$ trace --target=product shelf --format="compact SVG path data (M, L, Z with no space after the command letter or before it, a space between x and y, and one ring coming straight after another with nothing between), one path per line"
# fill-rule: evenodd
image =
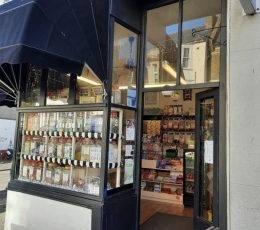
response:
M53 137L71 137L82 138L97 139L101 139L102 137L102 133L92 132L84 132L66 131L51 131L27 130L23 130L22 134L24 135L31 136L41 136L46 137L44 136ZM115 133L110 133L109 135L109 139L116 140L118 140L119 136L119 134Z
M185 133L190 134L188 133L193 134L195 133L195 130L186 130L172 129L162 129L161 132L163 133L167 132L166 133L170 132L171 133Z
M186 191L186 193L190 194L194 194L194 192L190 192Z
M181 183L173 183L161 181L151 180L147 180L143 179L142 181L146 182L157 183L170 185L177 186L183 186L183 184Z
M67 165L84 167L89 168L100 168L101 166L102 165L98 162L93 162L78 160L72 160L63 158L49 157L36 156L34 155L22 154L22 158L25 160L41 161L44 162L51 163L55 163L61 165ZM109 163L108 166L109 169L119 168L119 164L117 163Z

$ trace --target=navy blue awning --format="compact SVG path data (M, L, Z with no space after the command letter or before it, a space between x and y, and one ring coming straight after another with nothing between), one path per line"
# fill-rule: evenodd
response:
M85 62L99 78L104 81L107 75L107 69L108 29L109 1L103 0L52 0L14 0L1 6L0 7L0 64L5 63L15 64L26 63L33 64L41 68L51 68L64 73L70 73L81 74Z

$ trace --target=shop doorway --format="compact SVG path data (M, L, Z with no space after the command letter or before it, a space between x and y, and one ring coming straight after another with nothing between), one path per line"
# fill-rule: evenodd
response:
M143 132L142 147L142 153L140 217L140 221L141 229L151 229L161 227L164 229L172 229L176 225L176 230L181 229L189 230L196 229L205 229L211 226L217 226L217 204L214 198L217 197L217 156L218 146L217 142L218 128L218 89L213 90L201 89L191 89L187 90L166 91L145 93L144 98Z
M212 226L218 226L218 194L219 189L218 186L218 170L219 166L218 159L219 158L218 153L219 119L219 89L215 89L199 93L196 96L196 122L195 155L196 153L195 162L195 176L194 211L194 229L206 229Z

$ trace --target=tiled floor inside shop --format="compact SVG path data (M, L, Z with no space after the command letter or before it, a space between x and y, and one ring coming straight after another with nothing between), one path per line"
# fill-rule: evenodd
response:
M141 201L140 220L140 224L142 224L155 214L157 212L169 214L174 215L189 217L193 217L193 209L191 208L187 208L181 205L172 204L163 202L154 201L142 199Z

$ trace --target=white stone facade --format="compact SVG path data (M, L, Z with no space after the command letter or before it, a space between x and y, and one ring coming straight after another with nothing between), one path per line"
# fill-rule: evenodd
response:
M260 229L260 134L260 44L260 14L256 14L252 16L244 15L239 0L228 0L228 40L227 65L228 69L227 78L228 86L227 99L228 108L227 121L228 151L227 149L229 175L228 190L229 198L228 209L229 213L228 222L228 229L235 230L256 230Z

